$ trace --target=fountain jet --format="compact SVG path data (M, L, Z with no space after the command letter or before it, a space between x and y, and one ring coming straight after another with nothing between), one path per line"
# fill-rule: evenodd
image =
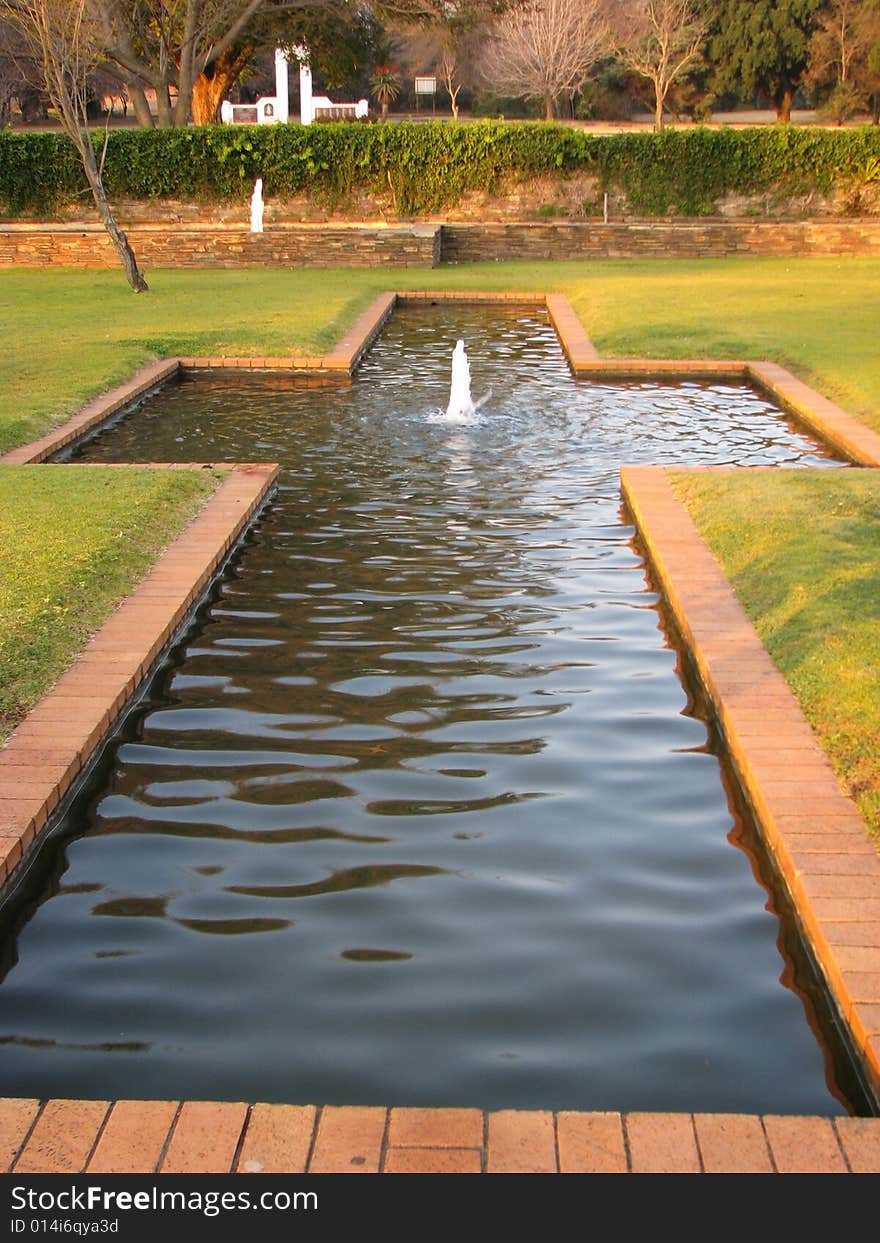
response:
M470 367L463 340L458 340L452 355L452 366L450 396L446 416L452 418L466 418L473 414L476 408L471 396Z

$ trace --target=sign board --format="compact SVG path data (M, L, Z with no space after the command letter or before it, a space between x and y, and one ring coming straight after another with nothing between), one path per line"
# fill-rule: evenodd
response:
M414 86L416 95L432 95L436 94L437 80L435 76L417 76L414 80Z

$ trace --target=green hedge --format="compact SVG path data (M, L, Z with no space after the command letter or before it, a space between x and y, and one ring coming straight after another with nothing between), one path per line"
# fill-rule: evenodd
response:
M111 198L171 198L189 202L248 197L255 177L262 176L266 198L309 193L332 207L359 189L391 191L398 213L409 217L455 205L467 191L500 191L507 182L555 171L564 176L580 170L595 174L599 191L624 192L631 210L643 215L710 215L727 192L786 196L814 191L826 193L835 183L859 178L880 158L880 128L834 129L780 127L671 129L659 133L635 132L603 136L556 124L488 121L462 125L446 122L253 126L111 131L104 180ZM57 134L0 132L0 210L6 215L45 214L87 192L71 143Z

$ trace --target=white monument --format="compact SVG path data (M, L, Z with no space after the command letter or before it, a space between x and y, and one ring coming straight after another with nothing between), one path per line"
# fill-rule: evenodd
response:
M289 91L288 74L289 56L294 57L299 66L300 96L300 121L307 126L317 119L366 119L369 114L369 104L366 98L353 103L336 103L324 96L314 96L308 47L298 44L289 53L281 48L275 48L275 80L276 92L274 96L258 98L255 104L234 104L228 101L222 101L220 112L221 122L228 124L259 124L286 123L289 119Z
M308 48L302 45L298 45L293 49L299 64L300 104L300 120L303 125L311 124L314 120L314 107L312 73L310 65Z
M286 52L280 48L276 48L274 55L276 95L275 120L285 123L289 120L289 95L288 72L288 61Z

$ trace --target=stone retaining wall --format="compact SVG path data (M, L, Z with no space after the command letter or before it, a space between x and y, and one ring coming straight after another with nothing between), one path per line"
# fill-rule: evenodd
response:
M268 225L263 234L252 234L245 223L193 223L136 224L129 227L129 237L143 268L378 267L436 268L440 262L459 263L512 259L555 260L658 257L707 258L734 256L880 255L880 220L834 222L654 221L611 223L554 220L544 222L428 223L389 225L308 224L291 222ZM0 266L102 268L116 266L117 258L102 226L85 222L40 224L0 223Z
M127 233L142 268L348 267L371 268L382 266L432 268L440 261L440 230L438 224L358 227L342 225L303 225L277 226L255 235L246 224L196 224L190 225L135 225ZM0 225L0 266L100 268L116 267L118 260L106 231L98 224L73 223L17 224Z
M443 224L441 253L444 261L454 263L510 259L551 259L555 260L658 257L695 258L735 256L880 255L880 220L836 222L656 221L616 223L557 221L526 223Z

